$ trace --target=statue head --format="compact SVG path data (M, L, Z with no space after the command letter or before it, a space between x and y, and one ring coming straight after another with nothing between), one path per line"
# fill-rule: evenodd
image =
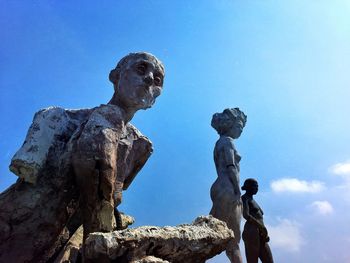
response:
M249 179L246 179L242 187L240 188L243 190L247 191L247 193L254 195L258 192L258 184L257 180L256 180L252 178L247 178Z
M247 116L238 108L227 108L221 113L215 113L212 118L211 125L220 135L226 135L231 137L234 139L238 139L241 134L245 125L247 120Z
M163 85L164 73L164 66L156 57L151 54L143 52L139 52L137 53L131 53L120 60L115 68L109 73L109 80L113 83L115 92L110 103L117 105L126 110L136 111L136 110L149 108L154 104L155 100L161 93Z

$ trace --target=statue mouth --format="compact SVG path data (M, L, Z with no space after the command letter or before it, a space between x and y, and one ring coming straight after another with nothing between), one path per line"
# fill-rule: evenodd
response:
M142 87L141 90L142 90L144 94L146 94L150 92L150 86L146 85L142 85L144 86L140 86Z
M154 104L155 100L151 87L152 86L146 85L140 85L137 94L140 99L141 103L143 107L144 108L148 108L152 106Z

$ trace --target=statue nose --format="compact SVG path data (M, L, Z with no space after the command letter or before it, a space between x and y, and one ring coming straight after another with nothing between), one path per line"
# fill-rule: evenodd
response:
M152 85L154 80L153 78L153 74L151 72L145 76L144 81L147 85Z

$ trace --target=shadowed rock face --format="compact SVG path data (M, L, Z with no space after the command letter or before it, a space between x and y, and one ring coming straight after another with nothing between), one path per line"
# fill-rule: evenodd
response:
M81 258L82 258L81 249L83 241L83 226L80 226L76 231L71 237L55 259L54 263L65 263L69 262L71 263L76 262L80 262ZM121 229L126 229L128 226L133 224L135 220L134 218L130 216L123 213L120 213L121 219Z
M85 244L85 255L88 262L162 262L185 263L201 263L225 250L228 243L234 241L234 235L232 230L228 229L225 223L210 216L203 216L197 218L192 224L180 225L176 227L158 227L146 226L107 233L94 233L89 236Z
M17 182L0 195L0 262L46 262L59 251L81 223L81 219L78 208L79 192L76 186L70 163L70 141L74 133L78 128L89 116L93 109L71 110L65 110L61 108L49 108L40 111L36 114L23 145L13 158L10 167L20 178ZM134 127L128 123L118 146L118 152L123 158L118 159L118 169L117 178L125 182L122 188L126 189L152 153L152 143Z

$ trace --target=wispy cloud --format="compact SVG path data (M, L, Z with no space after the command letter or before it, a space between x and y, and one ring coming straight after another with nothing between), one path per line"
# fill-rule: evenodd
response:
M277 249L280 249L291 252L299 252L300 248L305 242L303 239L299 229L300 225L298 223L291 221L287 219L283 219L275 226L267 226L269 234L271 238L271 246Z
M348 204L350 201L350 160L346 161L337 163L333 165L328 169L330 173L342 179L339 184L335 187L333 188L337 191L336 196L342 195L341 199L346 201Z
M339 163L338 163L330 167L330 172L337 175L344 175L342 176L350 175L350 160L345 162Z
M320 192L325 189L324 184L323 182L317 181L312 181L308 182L303 180L301 180L294 178L285 178L277 180L271 182L271 187L273 191L278 193L281 192L286 192L307 193L316 193Z
M332 205L327 201L316 201L312 203L311 206L312 207L320 214L323 215L327 215L332 214L334 210Z

